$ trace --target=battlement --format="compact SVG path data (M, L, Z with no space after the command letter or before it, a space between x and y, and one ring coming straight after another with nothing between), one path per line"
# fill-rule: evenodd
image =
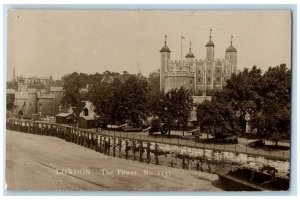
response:
M170 60L169 59L168 64L185 64L186 63L187 64L192 62L189 60Z

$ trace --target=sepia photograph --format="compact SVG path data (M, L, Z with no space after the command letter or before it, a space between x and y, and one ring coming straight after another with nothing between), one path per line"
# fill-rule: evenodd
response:
M292 10L218 10L153 10L9 9L7 13L7 52L6 85L5 182L7 191L113 191L176 192L289 191L291 186L290 179L291 167L291 102L292 64Z

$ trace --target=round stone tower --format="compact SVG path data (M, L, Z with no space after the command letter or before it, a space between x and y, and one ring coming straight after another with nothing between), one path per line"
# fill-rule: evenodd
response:
M231 42L230 46L226 49L225 55L225 59L227 62L230 68L231 74L233 73L236 74L237 72L237 52L236 48L232 45L232 42L233 36L231 36Z
M162 91L163 92L165 88L165 75L167 68L168 61L170 60L170 55L171 51L170 50L167 46L166 41L167 36L165 34L165 40L164 45L161 49L160 51L161 55L161 61L160 78L160 91Z
M210 28L210 33L209 40L205 46L206 48L206 59L209 60L213 60L214 58L214 44L211 39L212 28L211 30Z
M185 58L189 60L191 60L195 58L195 57L191 50L191 44L193 43L190 42L189 52L186 54Z

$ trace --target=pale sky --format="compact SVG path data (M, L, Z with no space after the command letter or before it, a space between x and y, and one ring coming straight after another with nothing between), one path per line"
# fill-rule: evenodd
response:
M238 53L238 69L250 68L255 64L264 71L270 66L275 66L285 62L291 68L291 16L289 11L111 11L63 10L58 11L52 10L10 10L8 18L8 29L7 80L11 80L13 68L15 67L16 75L31 76L48 76L52 75L54 79L59 79L64 75L75 71L89 74L97 72L101 73L106 70L118 72L127 71L131 73L138 73L138 62L142 74L146 76L160 68L160 50L163 45L165 33L168 37L167 44L171 51L171 59L180 60L180 36L184 34L183 47L183 57L188 51L189 42L192 41L192 51L197 59L205 58L205 45L209 39L209 29L213 28L212 39L215 45L215 58L224 58L226 49L230 44L230 35L234 36L233 43Z

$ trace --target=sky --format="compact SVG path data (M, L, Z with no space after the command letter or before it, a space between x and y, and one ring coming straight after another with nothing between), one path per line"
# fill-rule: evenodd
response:
M164 43L164 35L167 34L167 46L171 49L171 60L179 60L181 53L181 34L185 37L183 41L183 57L188 51L189 45L192 41L192 51L197 59L204 59L206 51L205 46L209 39L209 30L212 29L212 40L215 45L215 58L224 58L226 49L230 44L230 36L233 35L233 46L237 49L238 61L238 69L251 68L254 64L264 71L270 66L275 66L285 62L291 69L291 16L289 11L177 11L111 11L89 10L10 10L8 15L7 62L7 80L11 80L14 67L17 76L35 76L42 77L51 76L55 79L59 79L64 75L75 71L90 74L101 73L107 70L117 72L127 71L132 74L140 72L146 76L160 68L160 50Z

